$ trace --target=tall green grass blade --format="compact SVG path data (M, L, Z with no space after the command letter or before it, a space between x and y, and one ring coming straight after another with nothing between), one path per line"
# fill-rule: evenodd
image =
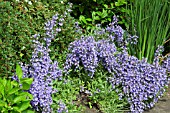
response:
M132 34L134 35L138 35L139 37L138 42L136 46L129 45L129 53L136 56L140 59L141 59L144 57L148 59L148 62L152 63L154 58L154 54L158 46L159 45L163 46L164 42L167 40L170 35L169 33L170 31L169 27L170 25L170 3L168 3L168 0L136 0L132 2L131 3L130 7L131 12L130 17L131 15L131 23L129 27L130 30L132 30ZM135 29L136 31L133 30Z

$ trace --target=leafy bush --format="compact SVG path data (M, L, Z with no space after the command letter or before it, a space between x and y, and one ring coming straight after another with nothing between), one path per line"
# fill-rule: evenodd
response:
M120 15L119 18L119 25L120 23L123 27L127 27L128 25L126 18L125 19L125 14L129 12L128 11L126 8L127 3L128 5L128 1L126 0L119 0L112 2L114 1L108 0L89 0L68 0L73 3L73 11L72 15L76 18L79 19L80 24L81 22L81 27L86 28L89 30L96 24L101 24L105 27L107 24L111 22L113 16L116 15ZM78 9L80 10L77 10Z
M32 50L32 46L31 48L32 42L30 37L34 34L39 31L43 32L43 24L48 17L54 13L54 10L50 9L50 7L51 6L47 7L45 5L40 2L32 2L32 4L28 4L27 2L21 1L15 2L17 1L14 0L10 1L2 1L0 4L0 18L1 16L0 23L0 38L1 36L0 43L0 75L3 76L12 76L13 72L15 71L14 67L15 67L16 62L20 62L20 61L28 63L31 56Z
M25 91L29 89L31 84L33 80L32 78L22 78L22 70L20 66L18 65L17 64L16 71L18 78L18 82L16 81L12 81L5 78L0 78L0 110L3 113L9 113L7 112L15 113L28 112L32 113L33 111L29 108L31 108L30 102L32 99L33 98L31 94Z

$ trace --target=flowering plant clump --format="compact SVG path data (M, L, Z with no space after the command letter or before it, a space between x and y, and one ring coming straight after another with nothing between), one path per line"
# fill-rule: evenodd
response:
M96 45L94 38L92 37L82 37L81 39L77 40L70 44L69 49L67 49L71 51L71 53L67 55L67 61L66 59L64 70L65 68L65 72L69 72L68 71L74 64L75 68L79 68L80 64L82 64L83 65L85 70L89 72L89 76L93 76L93 75L98 64L97 51L95 49L95 43Z
M123 94L128 98L128 102L130 103L130 108L132 112L143 112L144 109L153 107L154 105L163 94L165 91L164 87L167 86L168 83L166 69L161 67L162 66L157 66L147 63L146 59L140 60L133 56L129 56L129 55L125 53L121 53L116 55L117 65L117 67L114 67L114 68L113 75L115 75L109 79L111 80L109 80L115 90L116 86L121 86L123 90Z
M31 102L31 104L36 111L40 111L44 113L51 113L52 110L50 106L51 106L52 102L52 94L58 92L55 90L53 90L52 85L52 81L62 76L62 72L58 67L58 65L56 61L54 62L53 63L49 56L49 49L45 47L36 39L35 41L34 39L35 47L34 51L32 55L32 59L30 60L31 64L29 65L23 65L21 62L21 66L23 71L23 77L29 77L34 79L30 89L27 91L33 95L33 99ZM36 38L39 36L37 35L33 36Z
M65 70L67 73L70 68L75 67L77 70L82 65L86 71L87 69L89 72L94 74L95 70L100 63L114 76L107 78L112 85L113 89L120 87L122 87L122 92L120 98L123 96L127 98L130 105L130 110L133 112L143 112L145 109L153 107L153 106L163 94L165 91L164 87L168 85L167 74L167 69L163 67L158 63L157 64L155 56L155 64L149 64L146 59L139 60L136 56L131 56L128 54L126 45L129 43L136 44L137 36L132 36L126 39L124 38L123 34L124 32L122 28L116 24L118 22L114 16L114 21L104 30L96 32L95 36L100 36L104 34L109 37L102 40L94 41L95 37L90 36L77 40L70 44L69 48L70 52L67 56L65 66ZM130 42L134 40L134 43ZM155 54L158 56L158 52Z

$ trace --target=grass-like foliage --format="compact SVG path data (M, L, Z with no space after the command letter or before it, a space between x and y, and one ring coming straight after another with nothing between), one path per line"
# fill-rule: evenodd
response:
M131 54L136 56L140 59L144 58L143 57L147 58L148 62L152 63L154 58L154 54L158 45L163 46L165 41L168 39L169 35L170 17L170 12L169 14L170 9L168 0L143 0L137 1L139 0L133 0L135 1L131 2L130 9L131 9L130 16L131 16L130 31L138 36L139 36L137 46L135 46L129 45L130 52Z

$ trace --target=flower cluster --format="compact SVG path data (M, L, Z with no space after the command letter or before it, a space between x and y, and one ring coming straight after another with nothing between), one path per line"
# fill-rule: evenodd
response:
M123 46L124 44L124 36L123 38L124 31L121 26L117 25L118 20L116 16L113 17L113 22L108 25L110 26L107 26L106 31L110 33L110 39L111 37L112 41L116 41L118 44L118 46Z
M128 101L130 104L131 105L130 108L132 112L143 112L144 109L153 107L153 106L163 94L165 90L164 87L165 85L166 87L168 83L166 69L161 67L162 66L157 66L147 63L146 59L140 60L133 56L129 56L129 55L125 53L121 53L116 55L117 65L118 66L113 69L117 71L113 71L114 75L111 79L110 77L110 82L113 86L113 88L117 88L115 87L121 85L123 89L124 96L128 97Z
M59 107L57 111L57 113L68 113L68 110L65 105L62 101L59 101L58 106L59 104Z
M56 61L54 62L53 63L49 56L49 49L43 46L39 41L35 40L34 41L34 42L36 46L32 55L32 59L30 61L30 65L21 65L23 72L23 76L26 77L32 77L34 80L28 92L32 94L33 95L33 99L31 102L31 104L36 111L40 111L44 113L50 113L52 109L51 110L52 98L52 94L56 92L52 87L52 81L62 76L62 72L58 67L58 65ZM37 38L37 35L34 37Z
M67 57L65 64L64 70L66 71L64 72L68 72L71 67L74 66L75 66L76 69L79 68L80 64L82 64L83 65L85 70L89 72L89 76L93 76L93 75L98 64L97 51L96 52L95 47L96 43L93 37L83 37L80 39L75 41L70 44L69 49L72 52L68 54Z
M162 63L162 67L166 68L168 73L170 74L170 54L167 54L164 58L163 62Z
M113 58L115 58L114 55L117 51L117 49L114 43L112 43L108 40L99 40L97 43L96 47L97 51L98 58L101 63L102 61L102 64L110 73L113 68L113 66L115 66L116 59Z
M62 29L62 27L65 23L65 18L70 15L68 14L73 10L69 9L72 7L72 3L68 3L69 8L68 6L65 11L64 11L62 15L61 15L57 12L52 18L52 19L46 22L44 28L46 32L44 39L46 43L47 48L49 46L50 46L52 40L54 40L58 33L62 32L63 27Z

